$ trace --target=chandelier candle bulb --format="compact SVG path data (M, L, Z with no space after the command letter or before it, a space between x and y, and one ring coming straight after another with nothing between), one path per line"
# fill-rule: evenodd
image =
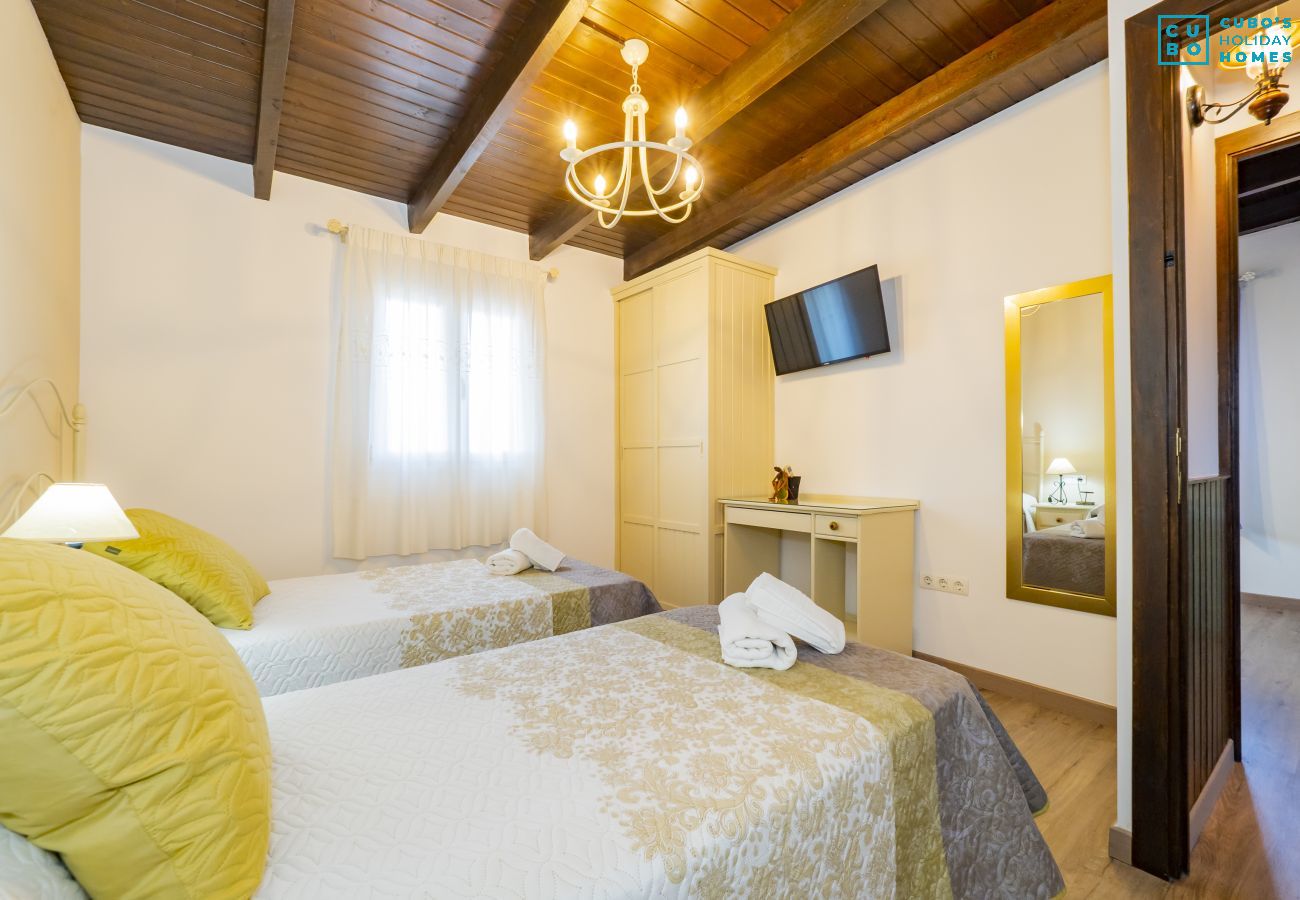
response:
M577 137L577 127L573 120L566 120L563 126L563 135L566 141L567 146L565 150L561 155L567 161L573 161L577 156L577 149L576 145Z

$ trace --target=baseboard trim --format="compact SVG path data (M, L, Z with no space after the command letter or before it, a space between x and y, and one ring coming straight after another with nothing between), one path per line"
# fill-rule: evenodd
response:
M1048 708L1089 721L1114 727L1116 723L1116 708L1106 704L1014 678L919 652L913 652L914 657L945 667L966 677L978 687L1037 703Z
M1241 596L1242 603L1261 608L1300 611L1300 599L1295 599L1269 595L1256 594L1243 592Z
M1109 831L1108 848L1108 854L1111 859L1132 866L1132 835L1129 830L1116 826L1111 826Z
M1227 782L1235 763L1234 754L1234 742L1229 738L1205 785L1191 810L1189 817L1189 826L1190 846L1194 848Z

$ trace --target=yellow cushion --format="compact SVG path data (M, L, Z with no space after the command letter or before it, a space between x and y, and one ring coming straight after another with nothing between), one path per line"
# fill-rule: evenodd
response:
M246 559L224 541L194 526L152 510L133 509L125 511L141 536L135 540L104 543L87 543L83 549L124 565L179 595L220 628L250 629L253 624L253 605L270 591L267 583Z
M91 896L121 898L149 897L248 898L256 888L264 869L269 834L270 744L262 706L254 685L229 643L201 615L169 591L120 566L64 546L0 539L0 824L59 854Z

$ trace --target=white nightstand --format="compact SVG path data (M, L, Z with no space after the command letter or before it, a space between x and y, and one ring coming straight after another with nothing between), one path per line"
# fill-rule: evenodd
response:
M1063 504L1041 503L1037 507L1035 515L1035 524L1037 528L1043 529L1082 520L1094 506L1090 504Z

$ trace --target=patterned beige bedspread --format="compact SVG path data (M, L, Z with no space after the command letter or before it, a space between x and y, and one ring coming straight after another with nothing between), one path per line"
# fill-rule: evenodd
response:
M930 664L853 644L837 657L802 648L799 662L787 672L726 667L719 662L715 608L700 606L266 701L274 751L273 838L261 897L419 896L424 897L1049 898L1064 889L1060 874L1032 819L1047 799L1005 731L964 678Z
M576 560L566 560L555 574L532 569L514 576L492 575L477 559L380 569L362 572L272 581L270 594L256 605L252 630L222 630L249 669L263 696L310 688L537 639L656 612L661 608L646 585L624 574Z

